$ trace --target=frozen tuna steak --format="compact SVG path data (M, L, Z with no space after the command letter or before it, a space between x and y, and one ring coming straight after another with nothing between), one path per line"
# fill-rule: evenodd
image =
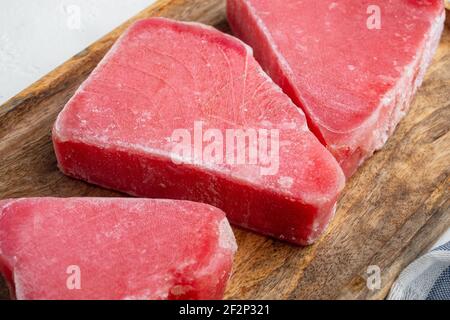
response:
M221 299L231 270L236 245L233 234L223 212L211 206L185 201L141 199L87 198L32 198L0 201L0 270L10 286L12 297L19 299L191 299Z
M117 43L65 107L57 119L53 134L54 144L60 169L67 174L106 187L145 197L185 199L208 203L224 210L231 222L243 227L300 244L309 244L320 235L333 214L338 195L344 185L344 177L337 162L308 129L304 115L262 70L254 59L250 48L237 39L206 26L154 18L136 23Z
M306 114L310 128L327 148L333 153L347 176L351 175L364 160L383 146L408 108L415 91L420 85L438 43L443 26L444 13L442 0L350 0L334 1L330 0L312 1L285 0L281 1L265 0L228 0L227 7L228 20L235 34L254 48L256 58L270 75Z

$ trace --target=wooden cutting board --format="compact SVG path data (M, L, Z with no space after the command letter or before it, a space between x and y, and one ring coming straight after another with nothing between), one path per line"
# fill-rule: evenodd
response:
M375 154L349 181L340 200L336 216L326 233L316 244L305 248L296 247L242 230L235 228L239 248L226 298L239 299L293 299L336 298L379 299L387 296L391 284L402 269L432 244L443 231L450 227L450 52L450 30L447 26L437 54L411 109L383 150ZM162 16L183 20L194 20L214 25L227 31L224 0L167 0L158 2L86 49L0 107L0 198L36 196L112 196L118 194L67 177L58 172L51 142L51 129L57 115L66 102L127 26L138 18ZM372 264L381 268L381 289L369 290L366 285L367 270ZM1 290L6 297L4 283Z

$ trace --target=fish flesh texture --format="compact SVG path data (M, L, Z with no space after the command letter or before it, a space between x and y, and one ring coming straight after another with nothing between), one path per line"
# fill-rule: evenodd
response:
M262 70L253 57L251 48L235 38L210 27L196 23L179 22L161 18L153 18L137 22L119 40L60 113L53 129L53 141L60 169L68 175L102 186L137 196L191 200L210 204L225 211L230 221L239 226L301 245L312 243L322 232L334 213L338 196L343 187L345 178L337 162L309 130L303 113Z
M442 0L322 0L318 1L300 0L227 0L227 18L234 34L253 48L257 60L273 79L307 115L309 127L336 158L347 177L351 176L362 163L384 144L408 109L415 92L421 84L428 66L438 45L443 26L445 14Z
M231 271L236 244L231 228L223 212L212 206L187 201L127 198L24 198L0 201L0 270L9 285L12 297L21 300L97 300L136 299L140 300L169 299L221 299Z

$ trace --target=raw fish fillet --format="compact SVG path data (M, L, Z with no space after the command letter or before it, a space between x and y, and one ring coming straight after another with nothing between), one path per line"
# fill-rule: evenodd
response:
M251 49L239 40L210 27L194 23L182 23L160 18L154 18L137 22L117 43L65 107L56 121L53 134L54 145L60 169L66 174L102 186L145 197L184 199L208 203L224 210L231 222L245 228L299 244L310 244L321 234L334 212L338 195L344 184L344 176L337 162L308 129L304 115L262 70L253 57ZM177 153L176 149L182 139L172 135L180 130L189 135L193 153ZM249 134L244 143L226 143L226 133L241 130ZM268 150L266 156L251 162L249 154L256 150ZM224 159L209 157L206 151L211 142L218 142L211 155L219 155ZM262 142L250 138L249 130L258 135ZM237 162L239 152L245 152L245 161ZM264 149L264 132L271 137Z
M140 199L89 198L31 198L0 201L0 270L10 286L12 297L19 299L159 299L221 299L231 271L236 245L233 234L223 212L211 206L185 201Z
M408 109L414 93L420 85L437 46L443 28L444 12L442 0L324 0L317 1L300 0L228 0L227 5L228 20L234 33L253 48L257 59L272 78L306 114L310 128L324 145L333 153L347 176L352 175L359 165L375 151L382 147Z

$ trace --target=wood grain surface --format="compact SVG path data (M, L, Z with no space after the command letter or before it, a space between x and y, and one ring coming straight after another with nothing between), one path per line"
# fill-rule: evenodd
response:
M248 298L255 299L380 299L386 296L393 281L402 269L432 244L440 234L450 226L450 133L450 31L447 25L439 50L416 97L411 109L383 150L377 153L350 179L340 200L336 216L324 236L314 245L303 248L296 247L242 230L234 228L239 246L232 277L225 298L240 299ZM51 141L51 129L57 115L67 101L123 31L136 19L153 16L162 16L183 20L193 20L215 25L227 31L224 0L168 0L158 2L89 47L0 107L0 199L33 196L111 196L119 194L66 177L58 171ZM380 266L382 279L381 289L372 291L366 287L367 268L372 265ZM7 297L6 286L0 284L1 297Z

